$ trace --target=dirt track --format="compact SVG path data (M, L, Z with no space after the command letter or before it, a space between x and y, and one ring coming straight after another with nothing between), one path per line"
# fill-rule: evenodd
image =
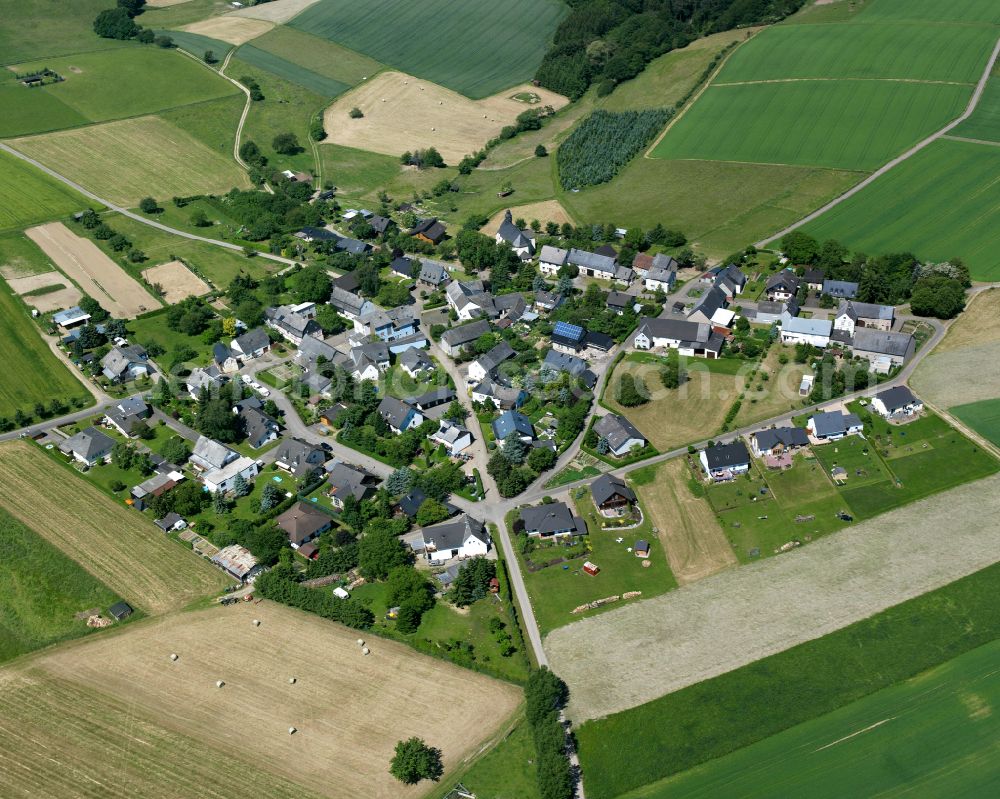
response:
M160 307L160 303L155 299L136 281L106 255L91 241L76 235L60 222L54 222L29 229L25 232L55 263L70 278L87 294L99 302L113 317L125 319L132 318L143 312Z
M834 631L889 607L953 581L1000 560L1000 480L998 475L925 499L850 528L791 553L718 574L668 594L558 628L546 638L545 647L553 669L567 681L571 691L570 716L576 721L608 715L637 705Z
M211 289L207 283L192 272L184 263L175 260L146 269L142 273L143 278L151 285L159 284L164 292L163 299L169 304L173 304L191 296L201 296L208 293Z

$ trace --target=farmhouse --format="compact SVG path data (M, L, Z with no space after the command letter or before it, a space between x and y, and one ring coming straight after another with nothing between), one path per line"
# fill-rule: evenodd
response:
M610 281L615 280L626 284L630 283L633 275L631 268L619 266L616 261L614 256L588 252L583 250L572 248L569 252L567 259L568 263L577 266L581 275Z
M402 354L398 360L398 364L410 377L415 379L420 375L426 372L435 370L435 366L429 355L426 354L423 349L417 348L409 348Z
M528 398L527 392L522 389L506 386L488 378L473 388L471 396L474 402L484 404L488 402L498 409L513 409L521 406Z
M485 290L483 282L478 280L465 282L456 280L448 284L445 293L446 299L450 308L457 314L459 320L464 321L479 317L495 318L500 315L500 311L497 307L495 297Z
M825 278L825 271L822 269L806 269L802 278L806 285L809 291L821 292Z
M858 416L852 413L847 415L841 411L831 411L816 414L810 417L807 424L807 428L811 436L818 440L823 442L839 440L848 435L854 435L862 433L863 425Z
M405 431L418 426L424 421L423 415L416 409L410 405L394 397L386 396L380 403L377 410L379 415L387 424L394 433L399 434Z
M720 288L713 286L700 297L687 315L687 319L692 322L705 323L712 325L717 324L716 317L720 311L724 311L729 302L726 295ZM730 313L723 316L723 321L728 323L735 314Z
M125 382L150 375L153 369L149 364L146 349L139 345L128 345L123 347L115 346L101 360L102 371L105 377L114 382Z
M269 337L264 329L258 327L243 334L233 339L230 345L231 350L239 359L250 360L260 357L269 351L271 342Z
M79 306L75 306L55 313L52 318L53 323L65 330L82 325L90 320L91 316L83 311Z
M312 475L316 470L322 467L326 460L325 452L320 446L308 443L299 438L286 438L279 445L275 452L275 464L281 469L289 473L296 478L301 478Z
M445 353L453 357L459 354L464 346L469 345L485 333L489 333L491 329L488 321L484 319L478 319L466 324L448 329L442 334L440 344Z
M604 439L608 446L608 452L617 457L623 457L634 449L642 449L648 443L644 436L623 416L616 414L607 414L599 419L594 426L594 431L600 439Z
M498 244L506 243L522 261L530 260L535 252L535 232L529 228L521 229L512 222L512 212L508 208L494 238Z
M564 502L553 502L534 507L529 507L522 509L519 518L524 527L525 533L531 537L545 538L578 536L587 534L586 524L581 518L573 515Z
M507 410L491 423L495 439L499 442L504 440L511 435L515 435L525 442L532 442L535 437L534 429L529 419L518 411Z
M103 421L107 425L117 430L122 434L129 437L133 437L135 428L151 416L151 410L139 394L119 402L107 411Z
M712 270L716 274L714 285L724 292L730 299L736 295L741 294L745 287L747 282L747 277L737 265L731 263L724 267L716 267Z
M879 374L887 374L894 368L902 365L911 358L915 351L915 340L911 334L859 328L855 333L850 349L855 357L863 358L869 362L873 371Z
M636 502L636 496L630 487L621 479L604 473L594 480L590 487L593 500L596 507L601 511L610 512L625 508Z
M783 270L768 278L765 287L765 292L768 300L775 301L785 301L796 297L800 286L799 280L791 271Z
M326 514L306 503L300 501L274 519L278 526L285 532L292 547L298 549L301 545L311 541L330 528L332 524L332 518Z
M858 283L846 281L830 280L824 280L822 289L822 293L836 299L854 299L858 290Z
M913 415L922 411L924 407L922 401L915 396L908 387L900 385L887 389L877 394L872 398L871 405L873 410L886 419L894 419Z
M486 353L471 363L468 370L468 378L470 382L480 382L488 376L493 377L500 365L506 361L515 357L516 353L507 341L502 341Z
M750 456L744 444L740 440L727 444L721 444L701 450L699 456L702 466L707 476L717 482L734 480L737 475L747 472L750 467Z
M321 356L328 362L333 362L339 351L329 344L317 337L308 336L301 341L295 354L294 359L296 363L307 369L313 367Z
M423 528L421 532L424 553L431 564L443 563L454 558L463 559L485 555L490 551L491 540L488 532L482 522L466 514L463 514L454 520Z
M542 274L552 277L557 276L560 269L568 263L569 251L562 248L556 247L549 245L543 245L539 254L539 268Z
M239 457L239 453L219 442L202 435L197 439L189 460L196 469L203 472L220 469Z
M339 313L353 322L376 309L373 303L357 294L335 285L331 288L331 295L328 302Z
M801 428L788 426L757 431L750 435L750 442L753 453L756 457L774 456L787 452L796 450L809 445L809 440L806 431Z
M446 235L446 228L434 217L418 220L416 225L407 234L413 236L423 241L436 245L442 241Z
M259 463L250 457L240 456L220 468L207 471L202 475L202 481L206 489L211 493L231 491L235 486L238 478L249 481L259 473Z
M114 439L93 427L88 427L58 445L60 451L87 466L92 466L104 460L110 455L115 443Z
M781 331L781 342L787 344L808 344L816 347L823 348L829 345L832 331L832 324L829 320L807 319L795 317L782 324Z
M215 555L211 557L211 562L218 566L233 577L243 583L252 582L263 569L253 554L241 545L233 544L219 550Z
M274 330L285 339L293 344L298 345L307 337L322 339L322 330L318 322L312 317L315 313L315 303L304 303L296 306L285 305L266 309L265 313L267 326Z
M373 215L368 219L368 223L378 236L385 236L386 233L396 226L395 222L391 219L380 215Z
M890 331L894 321L894 308L889 306L851 301L845 301L840 304L834 322L834 329L844 331L853 336L857 328L875 329L883 331Z
M713 330L710 324L688 320L643 317L632 342L636 349L643 350L658 348L668 348L677 349L680 354L714 359L719 357L725 341L724 337Z
M351 465L338 461L328 468L328 478L329 486L327 493L336 508L343 509L347 497L352 497L359 502L365 498L369 490L369 484L370 476L365 472Z
M458 455L472 444L472 433L462 425L447 419L442 419L439 423L439 429L430 435L428 439L444 446L450 456L454 457Z

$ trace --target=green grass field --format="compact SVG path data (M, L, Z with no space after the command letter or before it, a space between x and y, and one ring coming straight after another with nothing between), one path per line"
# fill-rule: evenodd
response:
M52 179L31 165L5 152L0 152L0 168L4 176L0 184L0 230L26 227L37 223L62 217L87 207L99 207L94 203L62 183Z
M235 133L244 105L245 97L241 93L227 97L172 109L156 114L159 118L184 131L219 154L231 160L234 147Z
M800 82L711 86L653 149L653 157L669 159L707 159L756 163L792 164L847 169L872 170L961 114L968 99L971 87L941 84L864 81L814 81Z
M1000 779L1000 762L995 756L995 742L1000 734L1000 721L992 711L1000 700L1000 683L994 678L1000 655L1000 641L993 641L899 684L660 783L627 794L628 799L694 799L702 797L755 797L767 795L808 796L817 799L864 795L985 796L993 793Z
M135 46L111 51L87 53L17 65L20 72L47 66L65 77L65 81L37 89L24 89L25 95L32 94L30 113L16 111L10 118L5 114L0 122L0 135L5 137L50 131L88 121L95 122L131 117L236 94L239 89L183 54L152 47ZM65 107L79 115L81 119L69 119ZM35 93L49 96L59 103L34 97ZM3 99L11 99L13 93L8 90Z
M1000 399L992 399L951 407L949 412L991 442L1000 446Z
M239 56L242 61L269 72L279 77L296 84L314 93L327 98L333 98L350 89L349 85L306 68L273 53L245 43L239 50Z
M877 0L864 10L863 22L906 22L939 21L961 23L985 23L993 25L1000 25L1000 9L993 0L966 0L954 3L943 3L938 0Z
M0 63L7 65L38 58L48 58L76 52L106 50L123 47L122 42L100 38L93 33L92 22L100 11L110 7L107 0L76 0L69 4L59 0L0 0L0 19L4 20L0 28Z
M84 635L94 629L86 626L86 621L74 619L74 613L96 608L106 615L108 607L119 599L114 593L72 560L5 511L0 508L0 663L55 642Z
M384 65L358 52L339 45L332 41L286 26L279 26L252 41L254 48L265 51L310 71L345 84L354 85L372 77L383 69Z
M734 52L716 79L715 84L748 81L803 79L872 78L962 82L972 84L978 81L996 38L996 32L988 26L918 24L902 25L865 24L867 10L857 22L803 26L787 24L770 27L758 33L752 42Z
M996 280L1000 275L1000 263L996 255L1000 247L1000 184L995 177L1000 171L1000 147L940 139L898 166L854 196L829 211L802 229L821 240L835 238L851 249L868 253L910 251L923 260L942 261L955 256L963 258L975 280Z
M199 58L203 58L205 51L211 51L219 62L222 62L226 53L233 49L234 44L199 34L181 30L156 30L155 34L170 36L176 45Z
M1000 606L994 600L1000 585L999 563L946 586L893 607L836 632L667 695L638 707L581 725L576 731L588 798L612 799L718 758L887 688L1000 637ZM754 796L773 796L782 772L771 770L769 786L760 785ZM891 779L895 763L887 762L884 770L873 773L881 779ZM704 796L734 795L732 783L722 792L706 792ZM829 783L832 789L843 785L843 773ZM829 733L810 749L832 742ZM814 795L791 790L783 795ZM838 796L857 795L843 789ZM666 796L655 792L641 795ZM940 795L957 795L944 790Z
M460 4L437 0L416 4L398 0L377 0L362 5L346 0L321 0L290 21L290 27L331 40L392 67L445 86L475 99L490 95L531 78L541 61L553 32L567 9L555 0L517 0L499 5L482 0L470 0ZM420 36L421 30L433 34Z
M1000 74L995 72L989 80L979 103L971 116L951 131L948 135L996 142L1000 142Z

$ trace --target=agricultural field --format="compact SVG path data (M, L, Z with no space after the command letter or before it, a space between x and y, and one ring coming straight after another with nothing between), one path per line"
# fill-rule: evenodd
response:
M15 518L0 509L0 603L4 610L0 623L0 661L5 661L55 642L84 635L94 630L86 625L86 618L74 618L75 614L96 608L106 616L108 607L119 599L115 594L72 560Z
M302 69L340 83L352 86L369 79L385 68L382 64L359 53L341 46L331 41L282 25L255 39L252 47L298 66ZM241 53L245 53L248 48L242 48ZM269 3L270 8L276 3ZM257 65L266 68L264 64Z
M148 519L109 498L82 478L74 475L72 467L53 462L63 456L49 455L27 442L8 442L0 446L0 507L22 522L30 525L43 518L46 522L37 532L118 594L129 598L130 604L153 614L179 609L207 594L216 593L231 582L222 572L165 537Z
M43 58L52 58L86 49L92 51L122 48L122 43L93 35L92 22L99 12L109 7L106 0L77 0L71 4L56 0L0 0L0 13L5 24L0 27L0 61L5 65ZM81 42L86 42L85 48L81 48Z
M868 252L911 251L920 259L939 262L959 255L969 267L973 280L997 280L1000 274L996 253L1000 243L1000 186L995 177L1000 169L1000 146L942 139L935 142L801 229L823 240L835 238L853 250Z
M60 221L32 228L26 231L26 235L46 253L64 273L114 317L124 319L131 318L147 310L158 307L161 303L150 294L121 267L113 261L90 240L76 235Z
M962 3L940 3L935 0L879 0L870 4L863 19L867 22L879 23L888 21L911 22L926 22L981 23L1000 26L1000 10L992 0L968 0Z
M239 57L245 62L298 85L314 93L327 98L336 97L349 89L349 85L301 66L271 52L246 44L239 48Z
M22 278L7 278L7 285L27 304L43 313L51 312L71 307L79 303L83 296L82 292L60 273L56 271L53 271Z
M173 304L191 296L200 296L210 292L210 286L190 270L183 262L173 260L143 270L142 275L145 281L151 285L158 285L162 287L164 301L168 304Z
M185 132L227 159L233 159L235 132L245 104L245 96L241 93L232 96L194 105L175 108L157 114L158 118Z
M27 138L13 140L12 146L108 200L124 207L135 206L142 197L153 196L166 201L171 197L207 193L225 193L234 187L248 188L250 184L246 174L231 157L215 152L182 130L155 116L146 116Z
M678 389L663 389L659 374L665 359L661 356L644 353L631 353L618 365L608 379L602 403L612 411L626 416L657 450L665 452L682 445L712 436L719 430L730 406L745 386L747 373L751 370L753 362L734 359L684 359L689 379ZM627 373L642 380L650 393L651 401L636 407L624 407L617 402L616 396L622 375Z
M577 722L625 710L842 628L886 608L932 590L994 563L1000 539L1000 527L976 523L1000 509L1000 477L995 475L888 512L877 519L861 523L781 557L772 558L745 568L727 570L659 597L624 606L552 631L545 642L553 670L565 679L571 689L570 716Z
M963 405L954 406L949 409L951 414L995 445L1000 446L1000 399L989 399Z
M289 21L303 10L316 3L319 0L274 0L274 2L247 7L232 13L236 16L262 20L274 23L278 25Z
M523 218L529 224L534 220L539 220L544 228L546 222L554 222L560 225L567 223L573 224L573 220L557 200L551 200L524 205L510 207L513 219ZM482 233L491 237L495 235L508 209L496 212L481 229Z
M224 16L217 16L185 25L183 31L205 37L217 39L238 46L254 39L272 29L273 24L263 21L245 18L228 14Z
M949 132L948 137L961 137L1000 143L1000 72L995 69L994 73L989 80L979 103L971 116Z
M733 161L749 163L786 164L856 170L872 170L962 114L971 92L971 86L936 83L831 80L711 85L651 151L652 158ZM743 120L743 125L726 124L735 119Z
M518 0L498 6L483 0L474 0L456 5L445 0L431 0L417 5L400 0L379 0L361 5L344 0L321 0L288 22L290 27L333 41L401 71L438 84L475 99L482 98L532 79L558 23L567 9L555 0ZM413 35L415 31L426 30L428 25L433 25L434 36Z
M177 47L187 51L201 59L206 51L211 51L221 64L225 55L234 47L231 43L199 34L181 30L156 30L156 35L169 35ZM181 0L186 3L191 0ZM147 7L151 4L147 3Z
M19 112L0 125L0 135L7 137L40 133L89 122L99 122L132 117L236 94L239 89L187 56L153 47L130 47L108 52L93 52L19 65L15 68L20 72L47 67L64 77L64 81L36 89L24 90L25 94L49 96L58 102L58 106L48 100L32 99L33 113ZM67 120L65 107L80 117ZM9 89L3 98L12 99Z
M197 795L235 798L249 790L264 796L321 796L420 797L427 787L404 788L389 775L387 767L397 740L417 735L442 750L446 769L455 768L503 725L520 703L520 690L381 639L369 642L372 654L365 658L355 642L358 633L279 604L242 605L218 607L134 625L125 634L64 648L5 674L0 699L6 713L17 712L20 746L12 735L4 739L4 749L19 767L4 773L16 786L52 786L83 775L111 786L113 796ZM82 740L82 749L63 752L66 740L51 723L66 716L56 711L22 715L11 707L21 693L31 695L28 678L68 699L66 712L102 732ZM62 754L43 763L25 747L41 740ZM459 688L447 703L437 702L435 689L443 680ZM135 736L154 745L139 757L133 756ZM128 698L128 722L121 720L123 696ZM170 724L164 722L164 707L170 707ZM179 777L179 783L166 783L166 775ZM239 778L227 769L239 765ZM191 750L203 752L192 763ZM255 656L245 657L249 645Z
M1000 731L992 710L1000 700L1000 684L993 678L1000 653L1000 641L994 641L899 684L870 695L844 707L661 782L627 794L628 799L664 799L717 795L749 797L774 790L776 775L780 774L781 790L789 795L832 798L847 795L878 795L900 791L949 796L989 794L1000 778L1000 766L993 754L993 743Z
M6 152L0 151L0 168L5 178L0 184L0 230L19 229L29 225L65 216L77 211L90 207L97 209L99 206L64 184L53 179L26 162Z
M680 585L691 583L738 564L738 560L700 486L694 482L690 471L682 459L675 459L659 465L643 467L630 473L629 478L650 516L651 524L656 528L672 571Z

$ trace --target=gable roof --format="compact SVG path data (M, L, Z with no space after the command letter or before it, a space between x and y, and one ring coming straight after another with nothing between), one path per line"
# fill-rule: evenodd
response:
M414 405L421 410L448 402L457 398L455 391L450 387L446 386L430 390L419 396L408 398L408 402Z
M632 424L626 417L616 414L607 414L599 419L595 424L593 429L598 436L607 439L608 443L612 450L617 450L630 439L638 439L645 442L645 438Z
M580 529L578 518L573 516L568 507L562 502L553 502L538 506L523 508L520 514L520 518L524 524L525 530L529 532L536 532L542 535L572 531L585 532L587 528Z
M766 290L771 291L774 289L781 289L793 294L797 293L799 286L799 280L795 274L786 269L778 272L770 277L766 283Z
M329 303L339 310L343 310L351 314L356 316L360 315L365 306L368 301L357 294L346 290L337 285L333 285L331 289L331 294L329 299Z
M492 422L492 427L496 441L501 441L505 439L510 435L515 433L520 436L529 436L534 438L534 431L529 419L519 412L512 410L507 410Z
M200 434L189 458L205 468L220 469L239 455L224 444Z
M410 347L399 356L399 361L400 365L407 367L412 371L419 369L427 369L434 368L434 364L429 355L422 349L418 347Z
M811 418L813 422L813 428L817 437L821 438L844 433L851 427L859 427L863 424L856 414L845 414L840 411L829 411L815 414Z
M407 277L413 277L413 260L406 256L400 256L392 260L390 264L390 269L397 274Z
M575 377L581 374L586 370L588 365L586 361L576 356L558 351L554 349L550 349L547 353L543 361L543 368L548 368L557 372L566 372Z
M824 336L829 337L832 331L833 324L830 320L820 319L808 319L800 317L794 317L783 323L781 331L804 335Z
M419 275L419 279L434 285L438 285L448 279L449 273L447 266L442 262L430 259L421 259L420 264L421 266Z
M823 280L822 294L827 294L833 297L852 299L856 295L858 288L858 283L848 281L830 280Z
M539 258L540 262L551 264L561 267L566 264L569 256L569 251L562 248L556 247L549 245L543 245L540 251Z
M245 434L252 446L257 442L269 437L272 432L276 433L279 427L276 421L255 407L242 407L238 415L241 420Z
M804 429L797 427L785 427L767 429L758 431L753 434L757 444L757 448L762 451L769 450L779 444L788 447L800 447L809 445L808 435Z
M243 353L247 354L270 346L270 340L265 330L261 327L257 327L233 339L233 346Z
M284 438L275 451L275 462L279 461L288 465L293 475L300 476L322 465L326 459L325 451L318 445L310 444L298 438Z
M438 551L458 549L471 537L479 540L485 544L489 544L489 537L482 522L466 514L463 514L454 520L423 528L421 532L426 548L429 543Z
M590 487L594 503L599 506L616 495L620 495L630 502L636 502L635 492L621 479L607 474L602 474L592 482Z
M412 415L416 412L414 408L408 404L394 397L387 396L382 399L377 409L380 416L394 429L402 429Z
M516 353L508 342L504 340L482 355L476 361L487 374L491 373L502 363L511 358L515 357Z
M666 339L700 343L707 342L711 334L711 327L706 323L693 322L686 319L678 319L651 317L643 317L636 333L643 333L648 339Z
M864 303L851 300L845 300L838 306L837 316L846 315L855 321L859 318L870 319L875 319L883 321L891 321L894 317L894 308L891 306L869 303Z
M572 248L569 252L568 258L568 262L578 266L612 275L615 275L617 268L614 257Z
M334 494L340 499L350 496L359 501L363 499L368 489L366 483L368 475L364 472L346 463L338 462L328 471L328 481L330 485L329 493Z
M445 236L446 232L445 226L436 219L432 217L418 220L416 226L409 231L409 235L421 235L436 243Z
M873 399L878 399L886 408L890 412L894 412L919 401L907 386L899 385L885 390L874 395Z
M607 296L606 303L610 308L629 308L635 303L636 299L635 297L626 293L617 291L610 291Z
M458 347L473 341L485 333L490 332L490 326L488 321L483 319L478 319L471 322L446 330L442 335L442 340L452 347Z
M714 315L716 311L725 307L728 301L725 293L718 286L713 286L698 299L688 315L689 316L699 312L709 319Z
M728 444L720 444L704 450L706 461L710 470L714 470L750 464L750 455L742 441L736 441Z
M858 328L855 332L853 346L854 351L870 352L899 357L905 357L908 353L913 340L912 334L907 333L883 331L867 328Z

